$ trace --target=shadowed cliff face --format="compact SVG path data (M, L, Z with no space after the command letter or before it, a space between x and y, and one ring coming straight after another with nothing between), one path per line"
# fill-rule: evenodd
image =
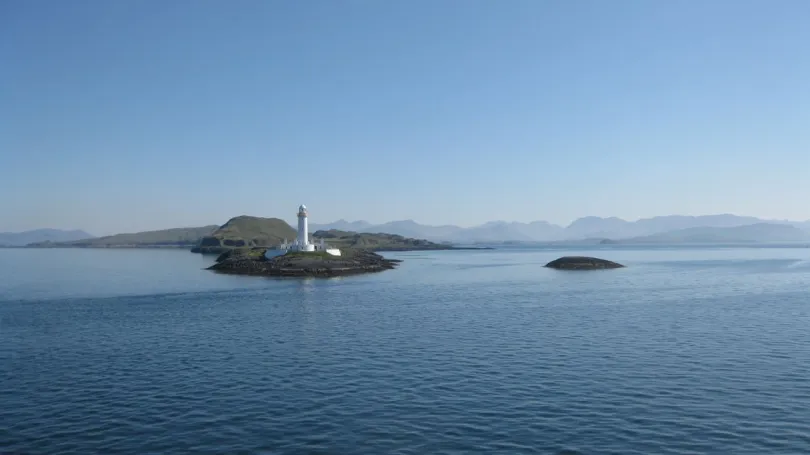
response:
M620 268L624 267L623 265L610 261L602 259L589 257L570 256L557 259L548 263L545 267L563 270L587 270L610 269Z

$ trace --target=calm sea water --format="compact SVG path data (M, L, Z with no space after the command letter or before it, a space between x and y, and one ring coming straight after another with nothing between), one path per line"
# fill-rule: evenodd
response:
M606 247L599 251L520 249L395 254L406 260L398 271L332 280L276 279L216 275L202 270L212 259L182 251L0 250L0 453L51 454L240 454L810 454L810 248L680 248L626 249ZM627 269L579 273L543 269L545 262L571 252L596 255L628 264Z

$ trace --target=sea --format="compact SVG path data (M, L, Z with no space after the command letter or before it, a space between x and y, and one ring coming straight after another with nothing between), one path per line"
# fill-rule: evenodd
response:
M557 455L616 454L810 454L810 248L790 246L751 247L727 245L637 247L606 245L598 247L507 247L485 250L385 253L404 261L398 269L375 274L329 279L268 278L221 275L205 270L214 258L176 250L0 249L0 454L544 454ZM549 270L544 264L562 255L592 255L626 264L624 269L580 272Z

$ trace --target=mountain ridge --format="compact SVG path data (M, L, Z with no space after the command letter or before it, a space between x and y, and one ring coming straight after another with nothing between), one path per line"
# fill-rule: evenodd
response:
M810 241L810 230L804 230L788 224L764 223L757 223L748 225L728 227L694 227L617 241L624 244L667 243L770 243L782 242L789 243Z
M588 216L577 219L565 227L540 220L531 222L490 221L477 226L463 227L452 225L424 225L412 220L401 220L378 224L367 223L356 232L377 232L438 241L478 242L517 241L548 241L579 240L591 238L624 239L659 234L670 231L693 228L721 228L760 224L789 225L804 230L810 230L810 221L771 220L754 217L729 214L715 214L698 216L678 215L665 215L629 221L616 217L606 217ZM331 223L310 223L314 230L338 229Z
M349 221L341 219L331 223L310 223L310 232L334 230L349 232L398 235L408 238L423 239L435 242L468 243L596 241L604 240L617 241L661 234L668 232L694 228L727 228L758 224L793 226L803 231L810 232L810 221L768 220L755 217L725 214L699 216L669 215L645 218L634 221L627 221L617 217L602 217L590 216L577 219L565 227L544 221L522 222L497 220L470 227L462 227L454 225L425 225L412 220L398 220L374 225L367 221ZM198 228L178 228L129 234L118 234L114 236L94 237L82 230L67 231L52 229L41 229L16 233L0 233L0 246L45 246L71 243L75 246L91 246L97 244L116 246L125 244L136 239L150 244L179 246L191 243L221 227L212 225ZM75 237L64 240L36 237L34 241L26 241L22 234L53 232L71 233ZM18 236L13 242L3 241L3 236ZM290 230L283 234L293 236Z

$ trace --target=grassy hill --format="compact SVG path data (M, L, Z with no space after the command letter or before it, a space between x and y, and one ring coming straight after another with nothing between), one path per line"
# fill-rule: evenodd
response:
M191 252L208 253L221 253L231 248L250 247L262 247L275 246L281 243L286 239L290 241L294 240L297 232L286 222L277 218L266 218L247 216L234 217L217 229L202 238Z
M215 225L201 227L179 228L133 233L127 233L67 242L54 242L48 241L29 244L28 247L74 247L97 248L124 248L175 247L189 247L197 244L201 238L218 228Z
M450 246L419 239L407 238L403 236L393 234L377 233L361 233L336 230L325 230L317 231L312 235L315 241L322 239L328 244L335 247L343 249L348 248L360 249L370 251L397 251L420 250L434 250L450 249Z

